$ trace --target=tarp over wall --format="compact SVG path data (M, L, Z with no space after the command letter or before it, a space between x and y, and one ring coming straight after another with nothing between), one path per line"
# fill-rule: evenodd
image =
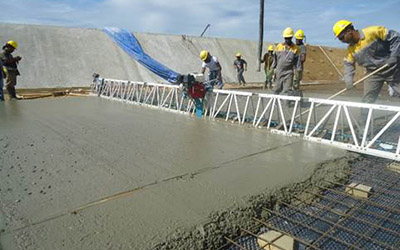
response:
M175 83L179 74L168 68L157 61L148 55L147 55L134 35L129 31L117 28L104 28L105 33L112 38L114 42L118 45L130 56L152 72L171 83Z

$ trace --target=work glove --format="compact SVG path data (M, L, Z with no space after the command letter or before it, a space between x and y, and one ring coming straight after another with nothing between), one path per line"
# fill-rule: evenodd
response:
M14 58L19 62L22 58L21 56L17 56L17 57Z
M398 60L397 61L397 57L393 56L391 56L386 62L386 64L388 65L388 69L389 68L393 66L396 65Z
M353 87L353 82L352 81L348 81L347 83L346 81L346 88L347 90L351 90Z

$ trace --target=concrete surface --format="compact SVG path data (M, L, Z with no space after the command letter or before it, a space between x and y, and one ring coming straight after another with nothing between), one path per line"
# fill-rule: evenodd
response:
M23 57L19 67L21 72L17 88L38 88L79 87L89 86L92 74L96 72L105 77L124 80L161 82L165 81L149 71L132 59L109 38L103 31L96 29L71 28L18 24L0 24L0 45L11 39L19 42L19 49L14 53ZM248 63L248 70L245 74L246 82L263 82L265 78L264 71L257 72L257 42L244 40L230 39L195 37L180 35L167 35L143 33L134 33L144 49L148 54L168 67L180 73L199 72L201 67L201 61L198 53L203 49L209 50L211 54L217 56L223 68L223 77L225 82L237 82L236 73L232 65L235 53L240 52ZM317 46L309 46L303 81L319 81L324 80L337 81L340 77ZM326 52L343 72L343 58L346 52L342 49L325 48ZM265 42L264 49L271 43Z
M214 236L223 234L221 224L228 228L239 218L225 219L238 214L233 211L246 212L244 208L252 200L253 205L264 201L271 191L313 178L313 183L319 178L313 174L322 162L345 157L345 151L288 137L271 134L265 131L196 119L188 116L175 114L92 97L94 98L74 98L40 99L28 101L11 101L0 104L0 249L154 249L193 249L210 248L215 240ZM333 164L328 169L335 169L337 164Z

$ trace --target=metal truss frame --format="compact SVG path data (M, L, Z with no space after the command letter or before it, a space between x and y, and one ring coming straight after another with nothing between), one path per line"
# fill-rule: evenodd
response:
M396 160L400 161L400 136L396 134L396 141L386 144L386 148L379 147L380 139L385 133L399 123L400 107L313 98L305 98L294 96L286 96L216 89L206 94L204 101L204 116L213 119L221 118L226 121L231 120L240 125L248 124L258 128L268 128L271 132L291 136L301 136L306 140L320 143L360 153ZM175 85L108 79L104 79L102 84L91 84L92 92L104 98L126 102L179 113L191 113L195 112L193 100L184 97L179 86ZM392 117L376 128L374 116L383 114L387 117ZM300 111L304 103L311 108L304 112ZM357 118L357 113L364 112L365 120ZM348 131L346 140L343 140L344 131ZM254 111L253 101L258 100ZM346 123L346 129L343 128Z

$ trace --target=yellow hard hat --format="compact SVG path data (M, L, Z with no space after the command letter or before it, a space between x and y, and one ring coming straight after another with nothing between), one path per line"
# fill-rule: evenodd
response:
M207 52L209 51L203 50L200 52L200 56L201 60L205 61L207 58L209 53Z
M236 57L241 57L241 53L238 52L236 55Z
M268 51L274 51L274 46L273 45L269 45L268 47Z
M338 37L344 29L350 25L352 25L352 22L351 22L347 20L340 20L334 24L333 29L333 30L335 37Z
M17 49L18 45L18 43L14 41L11 40L6 43L7 44L11 46L15 49Z
M300 29L296 31L295 36L296 39L300 40L304 39L305 35L304 37L304 31Z
M292 28L288 27L283 31L283 37L286 38L290 38L294 36L294 33Z

